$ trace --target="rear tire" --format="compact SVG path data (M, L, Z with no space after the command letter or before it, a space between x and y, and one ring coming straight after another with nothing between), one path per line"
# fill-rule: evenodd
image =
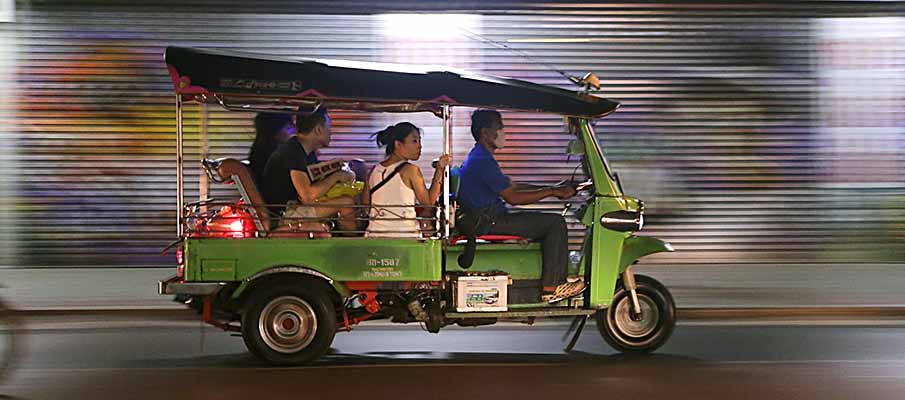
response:
M328 292L329 288L322 284L308 281L295 281L291 283L281 283L256 289L251 295L249 305L242 314L242 336L248 350L259 359L274 365L286 366L310 364L328 352L336 331L336 318L335 309Z
M615 349L625 353L651 353L663 345L671 335L676 323L675 306L673 298L664 285L654 279L643 275L636 275L636 292L638 296L642 311L641 319L637 321L632 318L634 316L631 292L624 287L621 281L617 282L616 291L609 309L597 311L596 316L598 329L607 343Z

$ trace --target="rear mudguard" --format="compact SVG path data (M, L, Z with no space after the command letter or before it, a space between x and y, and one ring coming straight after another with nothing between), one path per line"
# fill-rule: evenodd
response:
M259 281L259 279L276 274L284 274L306 276L322 280L329 285L333 287L341 298L345 298L350 297L351 293L344 283L335 281L329 277L314 269L302 266L283 266L266 269L250 277L244 279L242 283L232 295L232 299L239 299L250 287L254 287Z
M670 252L674 251L673 247L668 243L654 237L642 236L630 236L624 240L622 253L620 261L620 272L624 272L626 268L642 257L661 252Z

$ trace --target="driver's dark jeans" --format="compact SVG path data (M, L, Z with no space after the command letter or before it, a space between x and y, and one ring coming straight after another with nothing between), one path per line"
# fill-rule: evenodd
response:
M516 235L540 242L542 247L542 285L546 287L559 285L566 282L568 263L568 231L564 218L559 214L536 212L519 212L515 213L499 214L494 217L494 223L491 228L489 234Z

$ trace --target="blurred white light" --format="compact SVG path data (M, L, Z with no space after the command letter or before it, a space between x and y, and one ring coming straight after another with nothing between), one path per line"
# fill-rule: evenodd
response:
M854 37L867 39L872 38L888 38L901 37L905 36L905 18L897 17L863 17L859 18L830 18L820 19L821 31L821 36L831 39L845 38L846 39Z
M404 39L424 39L428 40L449 39L463 36L463 30L471 31L476 24L477 16L466 14L383 14L379 16L383 35L390 37Z
M0 22L6 23L11 22L15 22L15 0L0 0Z

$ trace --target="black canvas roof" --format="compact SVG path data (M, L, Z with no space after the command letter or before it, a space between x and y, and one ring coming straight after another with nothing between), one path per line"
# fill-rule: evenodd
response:
M398 104L400 108L384 107L385 111L426 111L444 104L464 106L553 113L563 115L594 118L604 116L614 111L620 104L604 98L548 86L512 79L474 74L462 71L400 64L384 64L341 61L309 60L269 57L247 53L176 47L167 47L165 59L177 93L189 98L229 96L264 97L268 98L322 100L352 108L375 109L374 104Z

